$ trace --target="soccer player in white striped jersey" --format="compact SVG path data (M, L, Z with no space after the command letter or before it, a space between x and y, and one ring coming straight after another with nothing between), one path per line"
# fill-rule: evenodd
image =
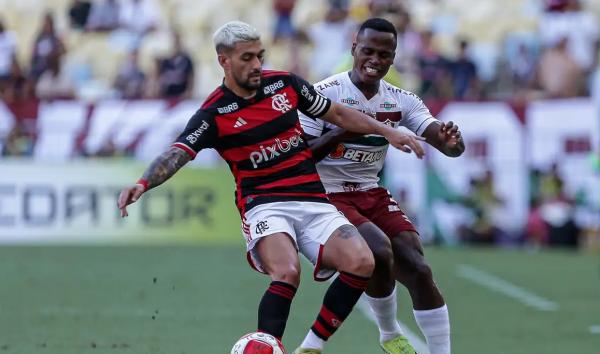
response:
M423 251L416 229L387 191L378 185L378 175L383 166L386 153L389 145L385 138L375 135L357 136L320 119L314 120L301 116L301 122L316 160L320 160L317 168L330 200L359 230L375 255L376 267L366 292L368 300L376 318L380 333L380 343L385 352L391 354L408 354L416 352L403 335L396 317L397 305L395 287L395 279L403 284L408 290L412 299L415 319L425 337L431 354L450 354L450 326L447 306L433 279L431 270L424 258ZM383 79L393 62L398 36L393 25L384 19L374 18L362 23L352 47L353 70L334 75L314 85L316 91L334 101L364 112L378 120L395 127L403 126L426 139L425 141L446 155L452 157L460 156L464 150L464 144L457 126L451 122L443 123L435 119L418 96L387 83ZM322 341L311 330L295 354L321 354L323 349Z

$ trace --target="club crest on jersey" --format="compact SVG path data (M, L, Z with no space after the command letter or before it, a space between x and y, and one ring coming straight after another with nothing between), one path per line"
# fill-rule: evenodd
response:
M276 82L266 86L263 89L264 94L267 95L275 93L278 90L284 87L284 84L282 80L280 80Z
M349 148L348 148L342 144L339 144L336 149L336 150L330 153L329 157L333 159L344 159L356 162L371 163L381 160L385 155L385 151L380 151L372 152Z
M208 130L209 124L205 121L204 120L199 128L198 128L193 132L187 136L186 135L186 139L190 144L194 144L203 133L207 128Z
M282 139L276 138L273 144L269 146L265 146L261 145L259 151L254 151L250 153L249 158L254 168L258 168L258 165L263 162L269 161L289 151L293 148L297 147L304 141L299 134L292 136L288 139Z
M271 97L272 101L272 108L283 113L285 113L293 108L290 102L287 97L287 93L282 93L284 94L277 94Z
M394 122L389 119L386 120L382 122L384 124L395 128L399 126L399 122Z

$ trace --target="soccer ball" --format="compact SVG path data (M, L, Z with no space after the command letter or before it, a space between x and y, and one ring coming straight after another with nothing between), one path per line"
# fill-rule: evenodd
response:
M280 341L270 334L259 332L253 332L243 336L236 342L231 351L231 354L286 354L285 349Z

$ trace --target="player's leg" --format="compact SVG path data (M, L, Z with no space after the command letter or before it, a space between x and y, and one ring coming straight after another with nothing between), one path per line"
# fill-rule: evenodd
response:
M348 223L338 228L324 245L322 255L322 265L327 268L336 269L341 273L330 285L325 295L321 309L309 332L296 353L312 353L319 354L323 348L325 343L336 331L350 313L364 291L367 287L369 279L374 269L374 260L372 254L367 245L358 232L356 228Z
M413 353L414 349L403 335L402 331L397 319L397 302L393 264L393 254L389 237L378 227L365 216L371 213L383 213L388 212L387 206L383 205L384 210L381 210L380 200L369 191L359 191L355 192L335 193L330 195L331 202L355 225L373 253L375 261L375 268L366 292L366 298L373 312L380 334L380 344L387 353Z
M373 312L380 334L380 343L386 353L415 353L414 348L410 344L404 335L397 319L397 298L395 284L393 261L393 255L390 241L386 234L372 222L367 222L358 227L359 232L369 245L372 250L379 250L373 252L376 260L375 270L366 293L366 298ZM390 258L377 260L378 256ZM376 292L368 292L375 287ZM387 242L382 241L384 238ZM377 283L372 280L376 279ZM380 266L383 262L384 266ZM385 267L389 264L389 268Z
M369 198L367 192L358 192L353 192L335 193L329 194L330 201L358 230L367 243L373 254L375 262L375 267L367 289L365 293L369 296L376 298L388 297L394 289L395 281L393 271L393 255L389 238L383 232L358 210L357 204L366 204L366 207L371 207Z
M413 306L415 310L428 310L440 307L444 305L444 300L434 281L432 271L425 259L422 247L417 233L413 231L400 231L391 240L394 254L395 270L396 279L407 287L413 302Z
M394 272L397 280L407 288L412 299L415 318L423 334L426 338L431 354L450 353L450 328L447 309L442 296L433 279L432 272L424 257L419 237L414 226L401 210L396 201L391 198L388 191L381 187L373 191L379 201L380 207L378 211L369 216L374 223L390 237L394 256Z
M300 281L300 267L298 254L293 240L287 233L275 233L261 238L254 248L259 258L263 269L271 277L271 282L261 300L258 311L258 330L271 334L280 339L283 335L289 314L292 301Z
M413 302L415 320L426 339L431 354L450 354L450 326L448 310L442 295L434 281L431 269L425 259L418 234L412 231L402 231L392 238L392 248L394 252L395 271L397 280L406 286Z
M242 229L247 243L248 259L252 267L261 272L267 274L271 277L271 283L261 299L258 310L258 330L271 334L279 339L283 336L291 305L300 281L300 269L294 225L294 220L290 215L289 211L279 203L270 203L257 206L243 214Z
M321 353L323 346L328 339L343 323L366 288L374 267L373 255L368 246L355 227L330 204L324 204L325 211L305 226L307 230L298 240L301 252L316 265L314 278L318 278L322 270L337 270L340 274L331 284L326 292L320 311L305 339L295 353L305 353L316 354Z

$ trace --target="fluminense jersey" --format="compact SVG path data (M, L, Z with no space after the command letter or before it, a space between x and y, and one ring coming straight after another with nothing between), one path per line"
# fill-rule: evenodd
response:
M364 95L351 81L348 72L344 72L332 76L314 85L316 91L333 101L367 114L379 121L394 127L404 126L418 135L422 135L428 125L436 121L422 101L418 96L411 92L403 90L381 80L378 93L368 101ZM325 188L328 193L370 189L378 186L379 174L382 169L389 144L384 137L377 135L367 135L358 138L346 141L338 145L336 149L317 164L317 169ZM318 137L330 130L337 126L319 119L313 119L300 114L300 121L306 134Z

